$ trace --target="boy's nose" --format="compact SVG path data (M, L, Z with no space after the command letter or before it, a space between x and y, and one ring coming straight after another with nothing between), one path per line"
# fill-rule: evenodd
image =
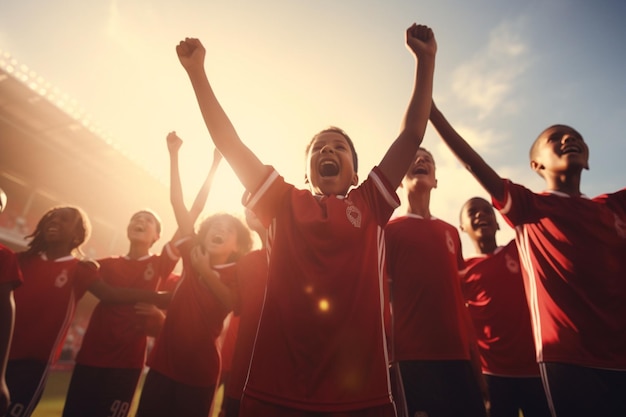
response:
M334 152L332 148L328 145L325 145L321 148L320 153L332 153Z

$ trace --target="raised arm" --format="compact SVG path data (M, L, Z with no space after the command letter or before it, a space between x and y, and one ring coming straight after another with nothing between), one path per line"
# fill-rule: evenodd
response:
M180 176L179 167L179 150L182 145L182 141L175 132L170 132L167 136L167 143L170 159L170 201L172 205L178 227L177 233L183 236L187 236L193 233L193 222L185 206L184 201Z
M190 79L204 120L215 145L230 165L246 189L254 192L265 176L266 169L253 152L242 142L228 117L218 101L208 80L204 67L205 49L198 39L187 38L176 46L177 54Z
M503 201L504 197L504 183L502 179L482 158L456 131L449 123L438 108L437 108L433 100L431 107L430 120L433 125L443 140L463 165L478 181L492 197L499 201Z
M222 156L217 147L214 151L212 164L210 168L209 172L195 199L189 212L191 218L194 223L197 219L204 208L206 204L213 180L216 171L222 158Z
M399 185L415 156L423 139L430 112L436 51L438 47L432 30L426 26L414 24L406 30L406 43L409 49L414 53L416 61L414 86L401 128L399 135L380 162L379 167L394 187Z

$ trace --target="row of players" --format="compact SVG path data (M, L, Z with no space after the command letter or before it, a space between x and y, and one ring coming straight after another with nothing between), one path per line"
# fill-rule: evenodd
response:
M398 415L459 416L510 415L522 409L525 415L625 415L624 391L626 384L626 236L626 190L587 200L580 191L581 172L588 167L588 148L581 135L569 126L553 125L540 134L530 149L531 167L546 180L548 192L537 194L498 176L452 128L431 100L436 42L429 27L413 25L406 32L407 45L417 59L414 88L400 134L367 179L358 186L356 150L349 136L336 127L317 133L307 147L307 191L288 185L273 168L262 164L241 141L215 96L204 71L204 49L198 39L186 39L177 46L178 57L188 74L206 124L218 151L206 181L190 211L184 206L178 170L178 150L183 142L173 133L167 136L171 165L171 199L178 225L175 249L183 259L183 275L173 294L139 290L98 278L96 265L67 258L84 240L83 218L74 207L51 211L38 223L28 250L19 257L25 282L16 289L17 322L7 375L13 401L9 415L29 416L42 391L41 377L33 379L29 401L17 400L11 383L26 375L44 376L55 339L44 353L40 337L32 330L20 331L20 292L25 293L32 272L54 276L47 291L66 289L65 306L72 308L78 296L88 290L107 302L95 310L129 308L111 303L148 302L169 311L147 363L150 368L139 401L137 416L208 416L220 373L220 358L215 343L227 313L232 309L240 316L238 345L247 345L249 360L233 360L232 374L243 378L235 395L225 403L227 416L393 416ZM436 183L433 155L420 147L429 118L446 143L491 195L492 201L517 232L516 242L498 249L495 238L497 226L491 204L481 199L470 199L462 209L462 227L475 241L482 258L463 261L457 229L433 217L429 211L430 192ZM256 214L266 246L251 253L250 231L234 215L218 214L201 223L196 234L193 226L205 202L220 154L229 162L248 192L243 204ZM65 409L68 416L73 402L83 415L104 415L88 408L123 380L134 381L128 392L135 391L138 376L114 374L127 365L95 364L100 358L130 359L127 353L118 356L106 337L93 349L105 349L83 365L79 354ZM395 189L402 183L410 203L407 215L389 220L399 201ZM112 404L120 417L128 411L129 399ZM39 360L13 357L36 349ZM528 404L507 396L515 394L530 399ZM49 304L46 292L35 303ZM475 365L476 351L480 352L481 368ZM234 372L235 363L244 366L245 372ZM88 330L81 353L90 341ZM153 242L146 242L144 257Z

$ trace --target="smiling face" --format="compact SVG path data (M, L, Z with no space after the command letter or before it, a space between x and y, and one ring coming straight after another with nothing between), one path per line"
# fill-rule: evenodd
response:
M227 263L233 253L235 253L239 250L237 228L228 217L215 217L210 220L210 224L207 225L206 232L202 239L202 244L204 248L211 256L211 263L214 265Z
M544 178L546 173L562 173L574 171L579 171L583 169L588 169L589 150L581 135L574 129L568 126L562 125L555 125L548 128L541 133L532 146L530 155L531 159L531 168Z
M137 243L145 243L151 246L160 238L160 223L154 214L146 210L144 210L136 213L132 216L127 227L127 236L129 241Z
M309 146L307 154L307 162L306 181L314 194L323 195L345 195L351 187L357 185L358 177L355 168L355 162L353 151L347 138L339 132L330 130L318 134L312 141Z
M401 185L410 193L418 190L418 188L429 190L437 187L436 170L434 159L431 153L427 150L421 147L417 152L414 160L406 174Z
M489 202L482 198L471 198L466 202L461 211L460 222L460 228L474 241L480 241L486 239L494 239L496 233L499 228L493 207Z
M43 218L40 225L43 238L47 245L67 246L72 249L77 247L85 241L87 236L87 231L80 213L77 209L70 207L60 207L52 210Z

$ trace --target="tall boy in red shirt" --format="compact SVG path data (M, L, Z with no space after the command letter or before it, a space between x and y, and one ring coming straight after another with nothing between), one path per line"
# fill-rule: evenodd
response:
M246 206L253 210L268 229L269 272L265 298L250 369L240 411L241 417L262 415L283 416L331 415L339 413L343 416L394 416L395 412L390 392L384 322L383 278L384 226L399 203L395 192L423 138L431 100L427 95L432 89L436 43L431 29L413 24L406 32L407 44L419 61L413 93L400 134L377 167L373 169L365 183L350 191L358 182L356 153L349 137L338 128L327 129L314 136L307 149L306 179L312 191L299 190L284 181L273 168L266 166L244 145L216 98L204 70L204 46L196 39L186 39L178 44L177 53L190 78L203 116L213 140L251 195Z

